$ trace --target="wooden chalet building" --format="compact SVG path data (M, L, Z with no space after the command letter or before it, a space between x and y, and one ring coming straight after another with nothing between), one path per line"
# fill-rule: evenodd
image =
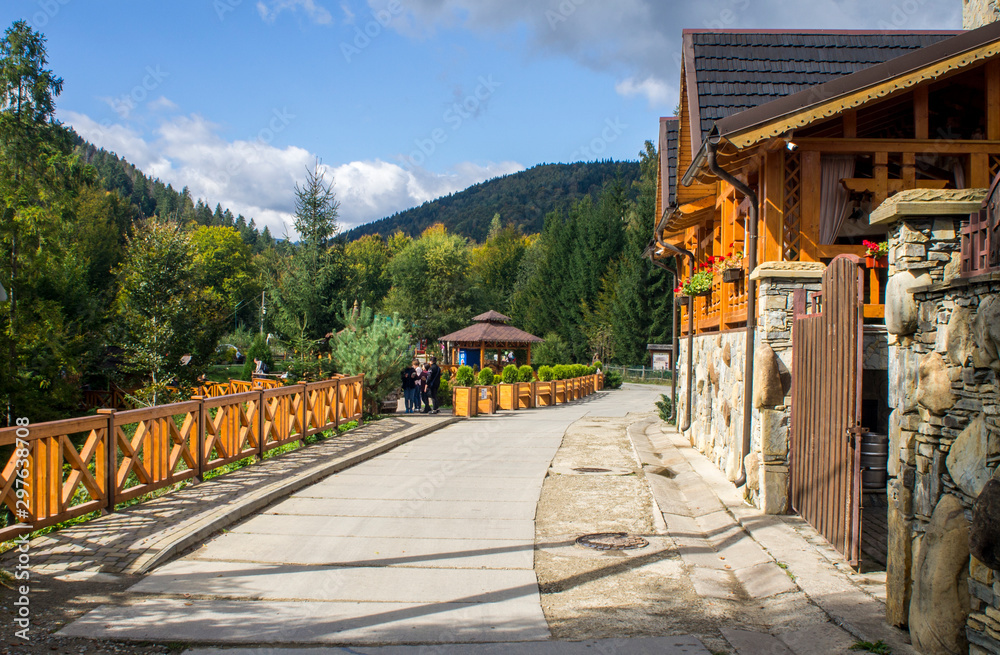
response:
M845 485L846 507L818 510L835 514L858 508L858 481L819 473L827 464L793 456L795 441L820 429L838 432L887 434L893 400L887 397L893 372L888 360L897 340L886 329L886 286L895 261L917 248L959 270L958 255L934 251L933 244L902 244L889 255L889 268L865 268L863 240L887 241L888 225L868 218L885 200L901 192L944 194L954 202L956 216L981 201L985 190L1000 170L1000 23L965 32L856 31L762 32L686 30L683 36L680 115L660 120L656 240L647 253L688 280L701 264L736 251L746 252L732 283L716 274L708 294L679 300L678 427L740 487L749 500L768 513L801 512L812 501L804 487ZM857 312L859 330L841 343L825 342L806 359L818 375L836 371L796 391L792 381L798 320L827 306L828 317L840 311L836 295L853 284L861 298ZM829 521L835 527L822 531L850 560L857 562L857 536L844 533L844 516L816 517L814 526ZM795 466L814 466L812 472L796 471Z

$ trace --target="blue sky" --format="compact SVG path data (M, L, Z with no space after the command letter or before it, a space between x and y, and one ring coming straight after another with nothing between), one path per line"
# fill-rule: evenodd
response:
M677 102L681 30L685 28L960 29L962 0L808 0L702 0L698 2L565 0L172 0L168 3L115 0L4 0L0 12L5 27L22 18L47 36L50 67L66 81L56 116L89 140L130 160L145 172L269 226L275 235L292 234L293 188L318 158L336 185L344 227L377 219L489 178L543 163L603 159L635 159L645 140L655 140L658 116L672 114Z

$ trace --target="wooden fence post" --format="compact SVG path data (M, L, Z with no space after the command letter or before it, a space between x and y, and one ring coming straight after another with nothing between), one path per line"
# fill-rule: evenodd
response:
M204 396L199 395L191 396L191 400L196 400L200 403L197 414L196 443L196 453L195 457L196 463L196 469L194 479L199 483L203 482L202 474L208 453L205 452L205 418L206 414L204 406Z
M300 447L304 447L306 443L307 426L306 424L308 397L308 384L305 383L300 385L299 384L301 396L299 406L299 413L300 435L299 439Z
M257 461L262 461L265 453L265 435L264 431L265 417L265 407L264 390L259 388L258 393L257 404L258 408L257 415L258 439L258 452L256 456Z
M115 509L116 482L118 465L117 464L117 451L114 416L116 409L97 409L97 414L107 416L106 441L106 478L105 482L106 490L105 506L101 513L112 513Z
M339 427L341 419L340 386L341 382L341 378L337 378L334 388L334 427L335 431Z

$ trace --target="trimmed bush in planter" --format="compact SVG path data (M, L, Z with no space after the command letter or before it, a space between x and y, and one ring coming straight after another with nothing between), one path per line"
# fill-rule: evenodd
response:
M503 384L512 384L518 381L519 372L517 367L513 364L509 364L502 369L501 378Z
M456 373L455 380L455 386L468 387L472 386L475 380L475 375L473 370L470 366L464 365L459 367Z
M495 375L492 370L488 368L484 368L479 372L477 380L479 385L484 386L491 386L494 382Z
M541 366L538 370L538 380L543 382L547 382L551 381L555 379L553 367L549 366Z
M518 370L518 381L524 383L529 383L534 381L535 379L534 371L530 365L522 365Z

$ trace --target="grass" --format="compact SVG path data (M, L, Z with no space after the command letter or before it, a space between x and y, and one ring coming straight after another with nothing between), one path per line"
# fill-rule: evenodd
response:
M863 651L876 654L877 655L891 655L891 648L881 640L879 640L873 643L867 641L857 640L849 649L853 651Z
M796 576L788 569L788 565L782 562L776 562L778 567L785 571L786 575L794 582L796 581Z

